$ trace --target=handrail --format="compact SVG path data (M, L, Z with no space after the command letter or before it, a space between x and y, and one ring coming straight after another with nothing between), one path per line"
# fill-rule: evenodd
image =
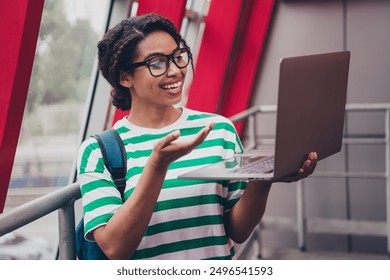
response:
M333 177L356 178L384 178L386 181L385 187L386 191L385 200L386 198L386 222L384 222L385 234L387 237L387 251L390 257L390 103L371 103L367 104L346 104L346 112L366 112L379 111L385 113L384 120L384 134L371 138L352 138L344 137L343 144L385 144L385 172L323 172L317 171L311 176L316 177ZM247 149L256 149L258 145L256 130L257 129L255 116L259 113L277 113L277 105L259 105L237 114L230 118L233 123L248 119L248 139L249 137ZM305 232L308 228L308 221L305 221L304 213L303 192L303 180L297 183L297 222L296 227L298 234L298 242L301 249L305 250ZM262 144L274 144L273 139L263 139ZM357 221L353 226L359 226ZM379 233L383 232L380 227Z
M256 131L257 129L255 116L260 113L277 113L277 105L259 105L250 108L244 111L234 115L229 119L234 123L236 123L244 120L249 119L249 123L248 124L250 133L249 134L249 145L245 148L252 149L257 148L256 135ZM390 103L369 103L365 104L346 104L346 112L382 111L389 114L390 108ZM378 140L372 139L344 139L344 144L375 144L375 141L389 145L390 143L382 139ZM265 139L265 143L273 144L272 139L269 143L269 139ZM389 125L385 123L386 129L389 129ZM390 118L386 115L386 122ZM385 130L385 135L387 132Z
M0 237L30 223L59 209L59 235L60 250L59 255L60 259L75 259L75 250L74 231L75 227L74 216L74 202L81 198L80 186L77 182L42 196L1 214L0 215Z
M278 110L276 105L258 105L236 114L229 118L234 123L241 121L247 118L251 115L253 115L257 113L274 113ZM347 104L346 107L346 111L383 111L390 110L390 103L365 103L363 104Z
M0 236L4 235L32 222L52 212L64 207L82 197L81 196L79 185L75 182L74 184L64 187L40 197L1 214L0 217Z
M78 183L74 183L19 206L4 213L0 214L0 236L4 235L47 215L59 209L59 259L76 259L75 248L75 240L74 231L75 227L74 202L81 198L80 188ZM387 212L387 226L388 250L390 250L390 182L389 178L390 152L390 103L384 103L382 104L349 104L346 108L347 111L386 111L385 135L386 153L386 171L383 176L387 178L386 186ZM276 112L276 106L272 105L263 105L253 107L230 118L233 123L247 119L251 120L251 131L255 133L256 125L254 116L258 113L269 113ZM256 134L249 137L256 141ZM359 176L351 173L350 175ZM339 176L343 176L340 172ZM349 176L349 173L344 175Z

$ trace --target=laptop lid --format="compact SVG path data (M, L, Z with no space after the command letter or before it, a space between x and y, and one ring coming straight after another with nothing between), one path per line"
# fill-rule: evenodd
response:
M280 65L279 91L275 145L275 177L282 177L301 167L309 152L316 151L319 161L341 150L344 123L350 56L350 51L337 52L286 58L282 59Z
M237 155L233 158L180 175L179 178L188 179L259 179L270 180L294 173L301 167L309 152L316 151L319 160L323 159L340 151L342 146L343 131L347 89L350 55L349 51L317 54L295 57L281 58L280 69L275 141L274 172L265 174L259 170L249 173L232 172L232 170L263 157L263 153L259 151L250 151L249 156Z

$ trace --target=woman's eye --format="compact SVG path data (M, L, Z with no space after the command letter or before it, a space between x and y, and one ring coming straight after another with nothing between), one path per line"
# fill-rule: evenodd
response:
M166 63L165 60L165 58L156 58L152 59L149 63L150 68L151 67L158 68L164 68Z
M179 55L181 56L176 56L175 59L176 62L180 62L183 58L183 56Z

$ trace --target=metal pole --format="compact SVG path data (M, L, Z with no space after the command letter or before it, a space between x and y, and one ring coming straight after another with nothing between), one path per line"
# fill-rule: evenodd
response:
M386 186L386 205L387 227L387 250L389 257L390 255L390 109L388 108L386 109L385 124L385 139L386 143L385 152L385 166Z
M249 136L249 144L246 150L251 150L255 149L256 145L256 141L255 126L255 115L249 115L248 118Z
M0 236L4 235L30 223L68 204L70 201L79 199L81 196L80 189L78 183L74 183L51 193L45 195L11 210L3 213L0 216Z
M296 183L297 210L297 229L298 245L300 250L302 251L306 251L306 233L305 222L305 218L304 191L304 185L303 180L301 180Z
M74 201L68 205L58 210L59 232L59 260L76 260L75 239L75 220Z

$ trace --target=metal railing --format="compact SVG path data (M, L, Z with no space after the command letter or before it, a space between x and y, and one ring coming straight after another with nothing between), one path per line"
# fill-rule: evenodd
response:
M74 183L26 203L8 211L0 214L0 236L2 236L39 219L57 210L58 210L59 238L59 259L76 259L75 244L75 218L74 205L75 201L81 198L79 184Z
M386 212L387 218L386 222L332 220L328 219L306 219L304 211L303 188L303 181L297 182L297 217L295 221L282 218L269 218L265 217L261 223L260 228L289 227L298 232L298 242L300 249L304 250L306 246L306 231L325 232L367 235L387 236L387 251L390 256L390 182L389 178L390 170L390 104L360 104L358 105L347 105L346 111L379 111L385 113L385 128L384 137L379 139L345 139L344 144L384 144L386 153L385 173L349 172L316 172L311 176L326 177L380 178L386 179ZM58 210L59 232L59 259L76 259L75 246L75 217L74 204L81 196L79 185L74 183L10 210L0 215L0 236L4 235L47 215ZM249 143L246 149L254 149L258 146L256 118L256 114L276 112L276 106L256 106L230 118L234 123L248 120L248 133ZM258 228L253 236L259 237ZM239 251L245 251L244 247Z
M385 168L384 172L325 172L317 171L310 177L337 178L360 178L385 179L386 195L385 193L386 205L386 222L370 221L346 220L342 219L308 218L305 217L304 189L304 179L296 183L297 193L296 201L297 205L296 220L282 217L264 217L260 225L261 228L287 229L292 230L297 232L298 240L298 246L302 251L306 250L306 236L307 232L363 235L374 236L383 236L387 237L387 252L390 257L390 103L376 103L374 104L348 104L346 107L346 112L382 112L384 115L384 131L382 135L374 137L344 138L343 141L344 145L364 144L385 145ZM256 115L261 114L276 113L276 106L270 105L265 106L259 106L251 108L232 117L232 122L239 122L244 120L248 120L247 124L248 142L245 149L256 149L261 144L274 144L274 139L262 139L257 136L257 122Z

